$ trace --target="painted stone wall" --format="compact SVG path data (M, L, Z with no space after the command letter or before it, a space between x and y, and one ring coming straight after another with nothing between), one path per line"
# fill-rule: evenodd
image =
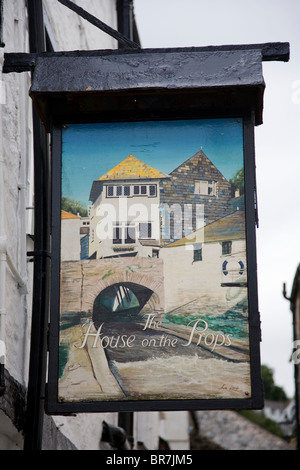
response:
M145 287L154 292L153 300L158 311L163 310L164 306L163 262L159 259L151 258L139 258L132 261L132 258L116 259L111 259L85 260L62 263L61 283L61 314L66 315L76 312L92 312L95 299L103 290L112 285L125 284L133 284Z

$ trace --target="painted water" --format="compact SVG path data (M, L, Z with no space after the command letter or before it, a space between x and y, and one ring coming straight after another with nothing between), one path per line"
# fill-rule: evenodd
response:
M115 365L122 380L122 388L126 396L135 399L189 399L212 398L248 398L250 394L250 368L248 363L235 363L211 357L207 359L194 354L188 357L175 355L168 358L153 358L146 361L139 361L128 363L116 363Z
M231 307L223 313L217 314L204 314L199 311L182 313L178 314L176 313L167 313L165 316L165 320L166 324L175 325L181 325L186 326L196 320L194 319L200 318L208 323L210 329L216 331L220 331L227 335L230 334L234 338L242 340L248 340L249 331L248 324L248 317L246 314L248 310L248 305L247 298L244 298L243 300ZM215 307L212 311L216 311Z

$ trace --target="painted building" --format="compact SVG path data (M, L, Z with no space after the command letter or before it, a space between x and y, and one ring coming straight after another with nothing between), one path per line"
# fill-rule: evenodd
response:
M160 186L162 181L168 178L167 175L151 167L130 154L126 159L93 182L89 199L93 202L90 218L90 231L89 252L91 258L103 258L119 256L158 256L158 251L160 244L160 219L159 215L160 201Z
M177 240L210 223L232 212L232 208L231 185L205 154L201 148L195 155L185 161L170 173L170 178L163 181L161 187L161 203L163 210L164 223L163 238L166 243Z
M81 217L79 213L76 215L63 209L61 212L61 261L68 261L82 259L88 259L89 255L89 231L90 221L89 217Z
M231 185L204 153L201 149L199 152L184 162L177 168L167 175L153 168L131 155L93 182L90 194L90 199L93 203L90 214L91 225L90 227L89 256L93 258L119 256L144 256L159 257L159 248L173 241L178 240L200 228L237 210L243 208L243 197L232 198L232 190Z
M237 211L216 221L183 238L164 247L161 254L164 264L165 294L165 306L166 312L183 310L195 311L210 315L217 315L222 313L245 298L247 294L246 253L245 216L244 211Z
M80 232L81 222L80 217L66 211L62 210L61 213L61 257L62 261L76 260L80 259L81 248L80 241Z
M80 217L81 224L80 227L80 259L88 259L89 255L89 244L90 224L90 219L87 215L87 217Z
M243 196L232 197L232 186L201 150L167 175L153 168L131 155L93 182L89 198L93 203L90 213L89 259L131 257L162 258L164 268L164 312L180 308L187 303L197 311L201 300L201 310L206 309L210 314L224 312L230 306L247 296L245 214L243 207Z

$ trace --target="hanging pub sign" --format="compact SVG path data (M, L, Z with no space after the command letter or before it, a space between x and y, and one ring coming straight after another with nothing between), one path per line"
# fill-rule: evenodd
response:
M261 124L264 85L261 60L283 60L280 54L286 45L263 45L207 48L55 54L37 57L31 93L42 120L52 135L52 264L47 411L54 414L93 411L262 408L263 402L260 368L260 326L256 277L256 248L255 244L256 202L253 126Z

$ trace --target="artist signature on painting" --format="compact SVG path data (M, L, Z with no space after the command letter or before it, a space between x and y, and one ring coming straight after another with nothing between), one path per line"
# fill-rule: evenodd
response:
M221 387L219 388L222 390L237 391L241 390L239 386L228 385L223 383Z

